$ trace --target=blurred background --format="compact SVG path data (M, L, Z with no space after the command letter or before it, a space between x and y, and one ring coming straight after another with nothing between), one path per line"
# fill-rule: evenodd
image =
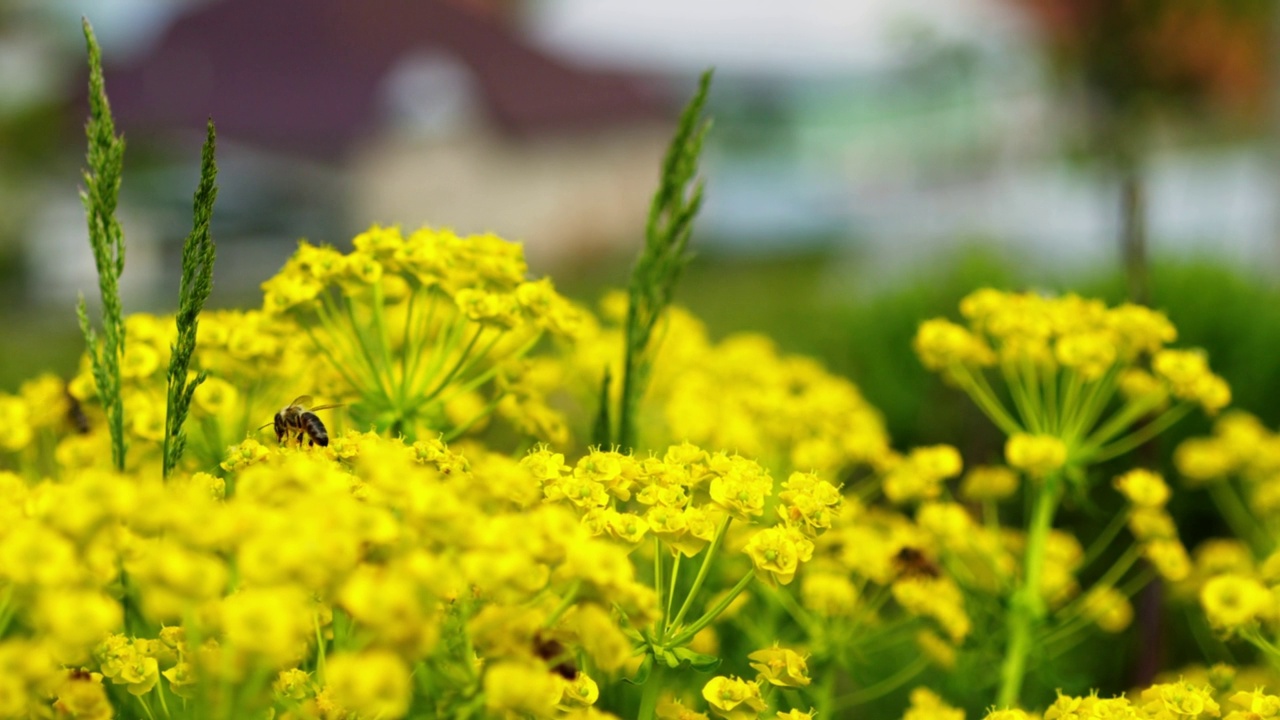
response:
M743 329L767 332L786 350L811 354L853 379L884 413L898 444L949 441L967 448L991 445L964 398L925 373L911 355L910 340L920 319L954 311L959 297L982 284L1019 289L1078 290L1118 301L1131 296L1170 312L1187 344L1204 346L1243 406L1276 426L1280 393L1280 103L1280 18L1267 0L654 0L271 0L7 0L0 10L0 390L46 368L70 374L81 345L72 310L78 291L96 301L97 287L77 190L83 159L85 56L79 18L88 15L104 47L108 93L128 145L120 209L129 247L123 286L126 311L172 312L206 117L219 129L220 195L213 225L218 251L212 306L251 305L301 237L342 247L369 223L451 226L461 232L493 231L524 243L533 269L584 302L626 281L666 142L701 70L716 67L709 107L716 122L703 161L708 198L693 240L698 258L677 295L720 336Z

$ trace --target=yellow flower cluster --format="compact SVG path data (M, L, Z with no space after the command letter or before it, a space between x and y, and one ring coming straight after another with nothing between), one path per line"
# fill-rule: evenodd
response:
M1138 542L1141 552L1157 571L1168 580L1176 582L1186 579L1191 571L1191 560L1179 537L1176 525L1165 508L1170 496L1170 492L1162 477L1150 470L1136 469L1115 478L1114 485L1128 501L1128 523L1130 531Z
M1221 717L1225 720L1256 720L1280 717L1280 697L1266 693L1261 689L1234 692L1224 700L1230 710L1224 716L1218 693L1210 685L1198 685L1186 680L1180 679L1174 682L1158 683L1132 693L1132 697L1123 695L1111 698L1102 698L1093 693L1087 696L1068 696L1059 691L1058 698L1040 715L1032 715L1021 710L993 710L984 715L984 720L1028 720L1039 716L1045 720L1069 720L1089 718L1129 718L1133 720L1202 720Z
M1011 464L1038 475L1066 465L1096 463L1132 448L1120 434L1153 412L1163 418L1150 424L1151 431L1166 426L1195 404L1212 414L1229 404L1231 397L1227 383L1211 372L1203 352L1166 348L1176 337L1176 330L1163 314L1131 304L1110 308L1101 302L1068 295L1057 297L983 289L968 295L959 305L967 326L944 319L927 320L919 328L913 344L924 366L939 372L965 390L1011 439L1007 451ZM1010 411L987 378L987 369L997 369L1015 405ZM1117 391L1125 398L1124 405L1108 417L1105 412ZM1167 407L1170 396L1182 402L1175 408Z
M767 503L774 503L780 524L754 532L743 548L762 580L789 585L800 564L812 558L814 538L830 527L843 499L837 488L811 474L793 473L775 497L772 477L756 462L722 452L708 453L689 443L671 446L662 457L638 458L613 451L592 450L571 469L565 464L564 456L545 447L532 452L520 462L540 481L547 501L567 504L581 514L584 525L597 535L605 535L634 546L651 534L673 551L692 558L723 535L732 519L751 524L762 522Z
M853 382L831 374L811 358L781 354L771 340L759 334L737 334L713 344L701 322L680 307L669 308L659 325L661 338L647 395L657 412L641 417L641 434L645 445L654 446L687 441L707 447L730 448L774 467L833 474L858 466L877 465L889 451L889 441L879 412L867 402ZM573 355L574 375L589 381L582 389L587 398L599 390L599 379L607 367L615 378L620 377L623 339L621 325L625 317L625 297L615 294L604 298L601 323L585 323Z
M1224 415L1215 422L1212 436L1187 439L1177 447L1174 458L1180 474L1195 486L1210 484L1221 485L1231 478L1239 478L1242 482L1243 499L1251 511L1260 516L1272 517L1280 510L1280 435L1269 430L1253 415L1240 411L1234 411Z
M439 443L407 444L351 432L322 449L273 448L232 464L225 482L201 472L165 484L85 469L60 482L29 485L15 474L2 474L4 522L0 524L0 621L35 633L0 640L0 652L23 652L33 673L14 702L39 703L44 693L57 692L57 662L90 669L147 703L170 694L241 712L301 706L312 716L337 717L327 708L341 708L360 717L404 717L410 705L413 668L441 665L473 677L477 687L547 686L545 695L490 693L485 699L496 713L522 709L543 718L563 705L589 705L596 695L592 680L579 669L568 680L555 668L580 652L606 673L621 667L631 653L615 612L637 623L653 615L653 590L637 582L623 546L595 538L573 514L552 504L525 510L540 481L513 461L505 474L475 471ZM102 682L76 678L60 697L65 707L98 707ZM127 618L108 590L124 583L131 628L159 627L155 636L110 634L122 628ZM442 698L472 687L442 676L431 681ZM552 605L572 587L581 595L571 612L554 613ZM248 684L236 698L219 694L225 682ZM253 690L252 677L276 676L273 687ZM324 674L304 671L320 653ZM455 643L466 632L476 657Z
M520 363L546 333L563 338L575 336L583 322L583 313L557 293L549 280L528 280L522 247L493 235L459 236L449 231L424 228L404 236L398 228L375 227L355 237L351 253L303 243L278 274L264 283L264 312L272 318L283 317L310 341L309 353L320 357L342 382L332 395L353 398L351 411L358 422L414 437L419 431L446 431L455 436L480 425L497 408L524 429L547 430L545 438L564 442L564 424L547 405L536 384L513 382L528 371ZM516 386L524 392L507 397ZM488 389L491 399L478 394Z
M1117 634L1134 620L1128 571L1144 556L1181 599L1197 597L1213 628L1273 648L1280 554L1256 564L1245 544L1205 544L1191 562L1166 507L1173 494L1157 474L1137 469L1114 479L1128 509L1089 551L1053 520L1068 491L1088 491L1089 467L1127 452L1197 405L1215 413L1231 396L1199 352L1170 349L1174 328L1159 312L1080 299L979 290L960 305L967 326L936 319L921 325L915 347L923 362L965 389L1006 434L1004 466L967 468L958 449L945 444L893 451L879 415L853 384L752 334L712 342L698 320L676 307L658 321L635 448L574 447L600 388L618 395L623 343L618 295L606 299L601 320L571 304L546 280L530 280L520 247L489 235L375 227L355 238L350 252L302 243L280 273L265 283L262 309L203 313L190 371L205 377L194 393L184 462L163 481L159 476L173 319L130 315L122 367L128 451L125 473L110 472L107 428L88 363L69 382L43 375L0 397L0 468L0 499L0 717L79 718L273 717L279 720L354 720L430 716L602 720L639 708L642 719L811 720L893 692L933 665L953 673L990 652L987 636L1009 642L999 698L1016 698L1033 644L1056 654L1086 628ZM1280 505L1280 441L1251 419L1229 413L1209 438L1186 444L1177 455L1185 474L1205 481L1240 474L1254 490L1247 504L1260 518ZM1187 681L1152 686L1137 699L1060 696L1042 717L1186 718L1221 714L1212 693ZM270 421L290 397L312 406L317 396L333 413L276 441ZM965 712L919 687L904 717L961 720ZM1138 543L1099 577L1086 569L1127 523ZM1259 692L1234 695L1235 717L1273 717L1274 699ZM1009 526L999 504L1025 493L1026 526ZM880 650L907 646L920 652L902 668L878 661ZM1035 717L1002 700L997 720Z

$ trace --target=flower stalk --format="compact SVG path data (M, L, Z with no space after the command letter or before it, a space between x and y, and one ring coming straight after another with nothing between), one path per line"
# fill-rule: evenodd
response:
M1009 639L1001 671L1001 682L996 705L1002 708L1017 708L1034 634L1046 615L1045 603L1040 594L1040 586L1044 568L1047 542L1060 496L1061 472L1055 472L1048 475L1037 489L1028 531L1023 564L1022 580L1012 595L1007 620Z

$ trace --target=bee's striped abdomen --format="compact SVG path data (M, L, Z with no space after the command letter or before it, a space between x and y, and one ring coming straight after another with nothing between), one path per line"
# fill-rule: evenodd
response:
M310 438L310 443L324 447L328 445L329 440L325 426L315 414L308 412L303 412L300 417L300 421L303 428Z

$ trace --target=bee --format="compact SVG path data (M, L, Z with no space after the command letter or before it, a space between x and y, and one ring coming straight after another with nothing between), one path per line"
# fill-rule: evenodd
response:
M88 434L90 431L89 421L80 402L71 392L69 386L64 388L64 393L67 403L66 420L78 434Z
M305 435L308 439L308 446L319 445L323 448L329 444L329 438L325 426L314 413L321 410L339 407L342 404L331 404L308 408L312 401L312 396L304 395L294 400L276 414L272 423L265 424L258 429L273 425L278 442L284 442L286 438L296 435L299 445Z
M577 678L578 670L573 660L572 653L561 643L549 634L542 630L538 630L533 637L534 654L551 665L551 670L566 680L572 681Z
M909 577L937 579L941 574L941 568L921 550L910 546L904 546L893 556L893 564L898 573L899 577L905 578Z

